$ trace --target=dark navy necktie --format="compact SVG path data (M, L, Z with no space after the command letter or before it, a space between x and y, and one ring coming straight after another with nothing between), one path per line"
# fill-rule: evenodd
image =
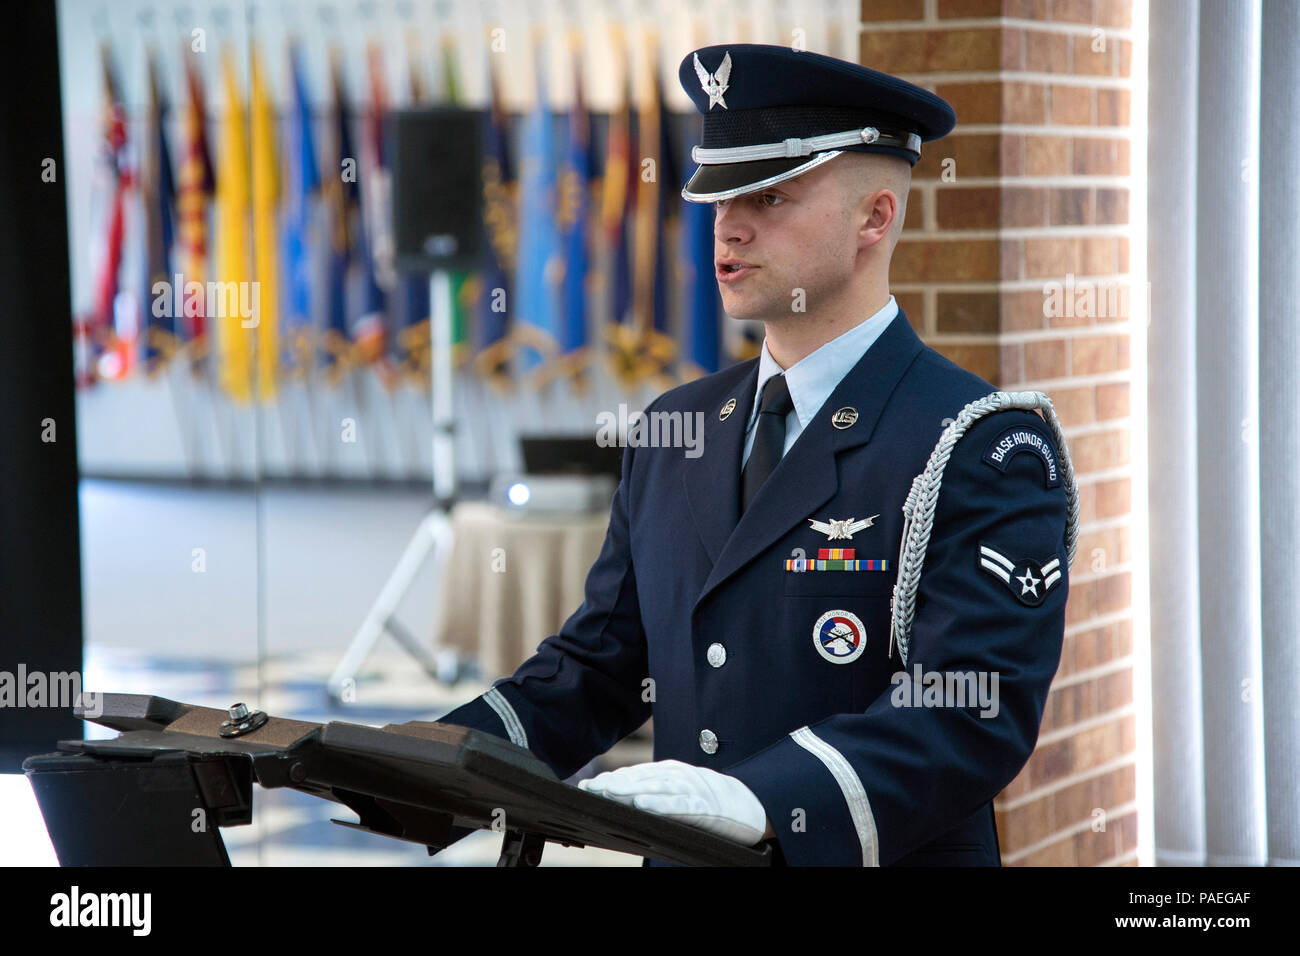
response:
M741 477L742 491L742 511L747 510L756 493L783 457L786 429L786 417L794 406L783 375L774 375L767 380L763 387L759 413L754 440Z

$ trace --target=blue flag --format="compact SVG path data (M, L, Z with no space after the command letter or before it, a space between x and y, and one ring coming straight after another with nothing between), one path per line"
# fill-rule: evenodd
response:
M481 290L476 327L474 369L498 389L504 389L510 382L508 365L512 349L509 314L510 278L516 256L514 191L515 175L509 151L507 119L501 103L494 75L490 75L491 101L489 116L484 124L483 165L483 212L485 236Z
M348 316L347 290L349 273L354 259L358 236L360 198L356 152L353 147L350 125L350 111L343 88L341 65L336 55L331 61L331 83L333 95L332 116L334 155L334 166L324 178L323 189L330 211L329 269L325 286L327 302L324 337L320 359L332 382L337 382L352 365L354 357L354 342Z
M182 316L175 314L173 303L180 299L167 293L168 305L167 309L155 309L154 284L163 281L169 286L175 281L171 266L171 252L174 240L175 188L170 154L165 127L169 108L158 87L156 59L151 55L148 64L150 142L146 142L142 166L141 191L144 204L145 250L144 294L140 297L145 328L144 357L146 371L154 374L169 360L179 346Z
M430 347L430 305L428 276L418 272L398 272L395 277L392 299L392 333L389 338L389 362L395 373L394 380L411 382L423 389L428 387L431 356ZM380 47L372 49L371 66L372 85L375 91L373 109L384 114L388 112L387 100L382 93L382 55ZM409 63L408 78L411 104L425 103L424 86L420 78L418 59L413 56ZM383 138L376 129L375 147L381 166L388 166ZM392 196L390 191L388 198L390 222L392 214Z
M290 49L292 89L287 157L288 178L287 205L282 239L285 276L282 357L283 366L291 374L302 375L310 364L313 318L312 215L321 181L312 128L312 114L297 48Z
M713 373L720 369L720 312L714 266L714 233L715 211L712 203L695 203L682 200L682 212L679 260L682 271L684 342L690 377ZM687 136L682 169L689 168L690 144L700 140L697 129L695 135Z
M625 382L633 380L638 360L639 338L630 325L633 298L632 245L629 235L629 224L635 208L637 165L633 157L635 150L631 125L630 93L625 82L622 102L610 114L601 191L601 212L602 238L609 250L609 263L605 283L609 319L606 332L612 369L616 377Z
M677 357L677 348L668 328L668 282L665 239L670 230L670 222L679 204L680 190L669 126L670 119L662 99L659 70L656 65L652 70L649 99L641 103L638 110L637 136L641 155L654 159L653 176L644 168L637 184L634 259L633 328L635 337L636 359L628 377L635 382L651 376L662 386L667 388L667 371ZM657 59L649 54L648 63L657 64Z
M565 132L565 147L559 185L559 220L565 265L561 291L560 371L570 377L580 388L589 356L587 284L590 265L588 228L591 208L589 189L591 168L590 116L581 94L581 73L575 76L575 100Z
M536 104L526 119L522 139L521 187L522 199L516 279L516 301L513 310L515 336L519 346L517 357L519 372L531 372L556 353L559 339L559 287L563 271L559 228L556 220L558 187L553 118L547 99L543 71L540 67Z

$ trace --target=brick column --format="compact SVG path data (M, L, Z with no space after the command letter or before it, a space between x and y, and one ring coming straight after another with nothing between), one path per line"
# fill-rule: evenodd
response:
M994 801L1005 865L1090 865L1137 863L1130 536L1129 214L1131 55L1131 0L862 0L860 62L933 90L954 105L958 123L953 135L926 147L914 173L904 232L893 261L890 287L927 344L1004 389L1035 389L1051 395L1065 429L1080 489L1080 538L1071 577L1063 657L1046 706L1038 747L1021 775Z

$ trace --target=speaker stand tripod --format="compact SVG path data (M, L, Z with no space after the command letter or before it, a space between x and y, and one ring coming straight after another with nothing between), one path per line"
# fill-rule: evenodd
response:
M327 683L327 692L335 703L352 702L356 686L356 675L382 634L387 633L435 680L452 683L459 674L459 662L454 650L431 653L396 617L397 608L426 561L432 556L434 576L434 616L436 621L442 597L443 571L453 543L450 510L456 494L455 481L453 395L451 344L452 293L449 271L436 268L429 276L431 314L430 363L433 434L432 439L432 466L434 505L420 523Z

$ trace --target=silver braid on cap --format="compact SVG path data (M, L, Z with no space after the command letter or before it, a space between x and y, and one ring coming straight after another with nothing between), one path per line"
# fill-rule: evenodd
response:
M906 667L918 587L938 501L944 469L956 444L976 421L995 412L1011 409L1041 410L1056 442L1068 507L1065 540L1067 552L1067 567L1073 565L1078 535L1078 493L1065 436L1050 399L1045 393L1032 391L1018 392L996 391L965 406L954 421L945 428L923 471L914 478L903 510L904 522L892 608L890 650L897 643L901 660Z

